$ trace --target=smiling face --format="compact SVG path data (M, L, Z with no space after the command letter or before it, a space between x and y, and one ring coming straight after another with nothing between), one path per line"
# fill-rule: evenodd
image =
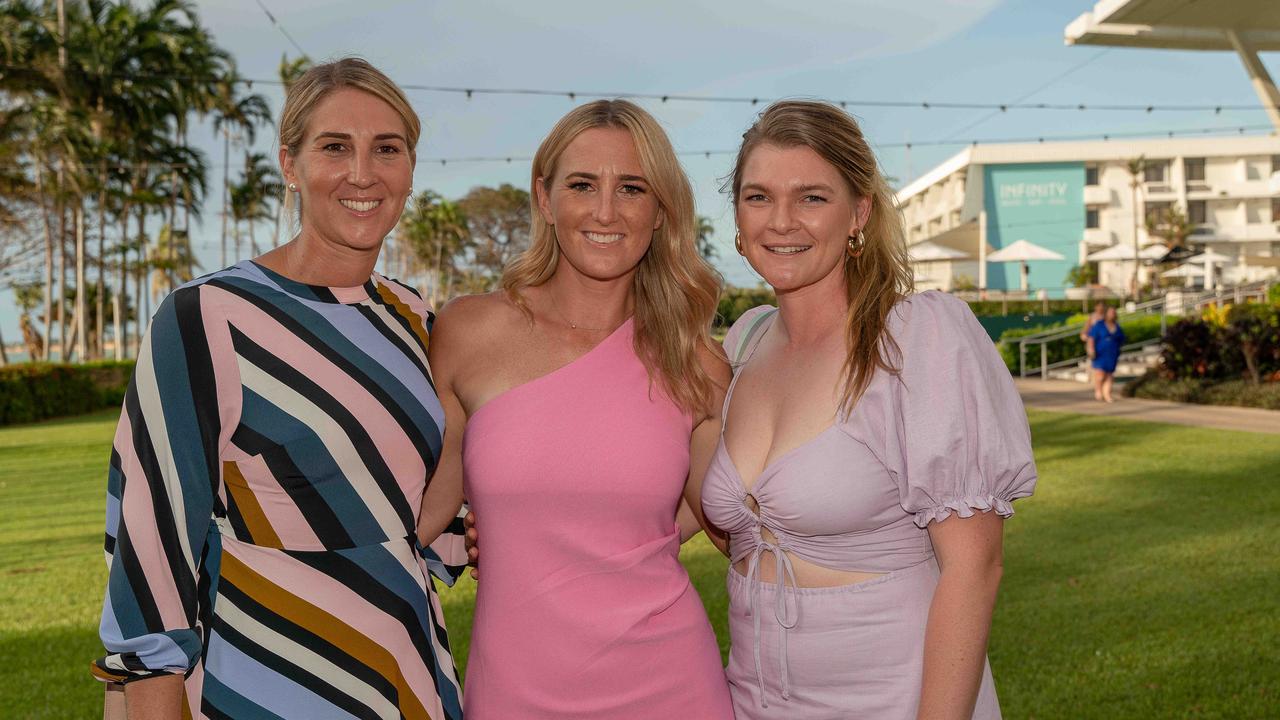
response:
M414 163L403 120L388 103L364 91L347 88L332 92L317 103L306 123L306 133L293 154L281 149L280 158L286 182L296 184L300 193L302 237L351 250L376 252L401 215L411 187Z
M754 269L779 293L797 290L829 280L841 287L849 237L857 235L867 218L871 202L866 198L856 198L836 168L806 146L785 147L764 143L751 150L743 166L741 186L737 189L736 214L743 254Z
M645 176L635 144L629 132L618 128L592 128L582 132L568 144L556 163L554 177L538 177L534 185L540 212L544 220L554 228L561 259L557 271L569 270L595 280L613 280L633 273L650 246L654 231L662 225L663 213L649 181Z

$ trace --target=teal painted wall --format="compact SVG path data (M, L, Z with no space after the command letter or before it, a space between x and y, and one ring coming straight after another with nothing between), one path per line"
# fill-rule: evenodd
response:
M1067 273L1077 262L1084 231L1085 213L1083 194L1085 176L1084 162L989 165L984 167L984 203L987 216L987 235L989 244L997 250L1022 239L1055 251L1064 256L1064 261L1038 261L1029 263L1029 287L1032 292L1040 288L1050 289L1050 296L1061 297ZM987 263L987 288L1017 290L1020 286L1020 265L1016 263Z

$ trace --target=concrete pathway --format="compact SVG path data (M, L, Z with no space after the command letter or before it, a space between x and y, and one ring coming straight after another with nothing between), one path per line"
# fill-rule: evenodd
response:
M1256 432L1280 435L1280 411L1235 407L1200 405L1121 397L1117 386L1115 403L1109 404L1093 400L1092 387L1082 383L1060 380L1014 379L1026 407L1037 409L1098 415L1120 418L1220 429Z

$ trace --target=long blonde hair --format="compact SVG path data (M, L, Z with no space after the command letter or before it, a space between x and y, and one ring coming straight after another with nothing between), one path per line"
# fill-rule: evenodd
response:
M855 121L845 112L825 102L792 100L776 102L765 109L744 136L731 179L730 189L736 206L745 163L751 151L763 143L783 147L807 146L837 169L856 198L869 198L872 206L863 231L864 239L860 256L846 255L844 267L845 286L849 301L846 328L847 355L843 370L841 410L847 413L864 393L877 368L896 374L900 351L887 329L887 316L898 301L913 291L913 275L909 263L902 220L893 193L880 170L874 154Z
M651 115L637 105L623 100L599 100L574 109L560 120L542 142L534 158L531 175L531 245L505 268L500 284L514 303L528 311L520 290L548 282L558 266L560 253L554 227L544 220L537 205L537 188L532 186L542 179L548 191L559 160L568 145L586 129L611 128L627 130L635 143L642 169L665 217L634 274L634 332L636 352L648 369L651 380L656 380L677 405L693 414L710 410L715 382L704 368L699 357L700 347L719 355L710 337L710 326L716 308L720 286L719 276L695 249L696 221L692 190L665 133Z

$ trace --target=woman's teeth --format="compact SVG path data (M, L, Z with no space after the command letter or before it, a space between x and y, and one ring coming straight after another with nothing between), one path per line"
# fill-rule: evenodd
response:
M766 248L770 253L787 255L800 253L810 249L811 246L804 245L806 246L766 246Z
M350 200L338 200L342 205L347 208L357 212L370 212L381 204L381 200L360 201Z
M610 244L619 241L625 236L620 233L613 233L609 234L590 232L583 233L589 241L601 244Z

